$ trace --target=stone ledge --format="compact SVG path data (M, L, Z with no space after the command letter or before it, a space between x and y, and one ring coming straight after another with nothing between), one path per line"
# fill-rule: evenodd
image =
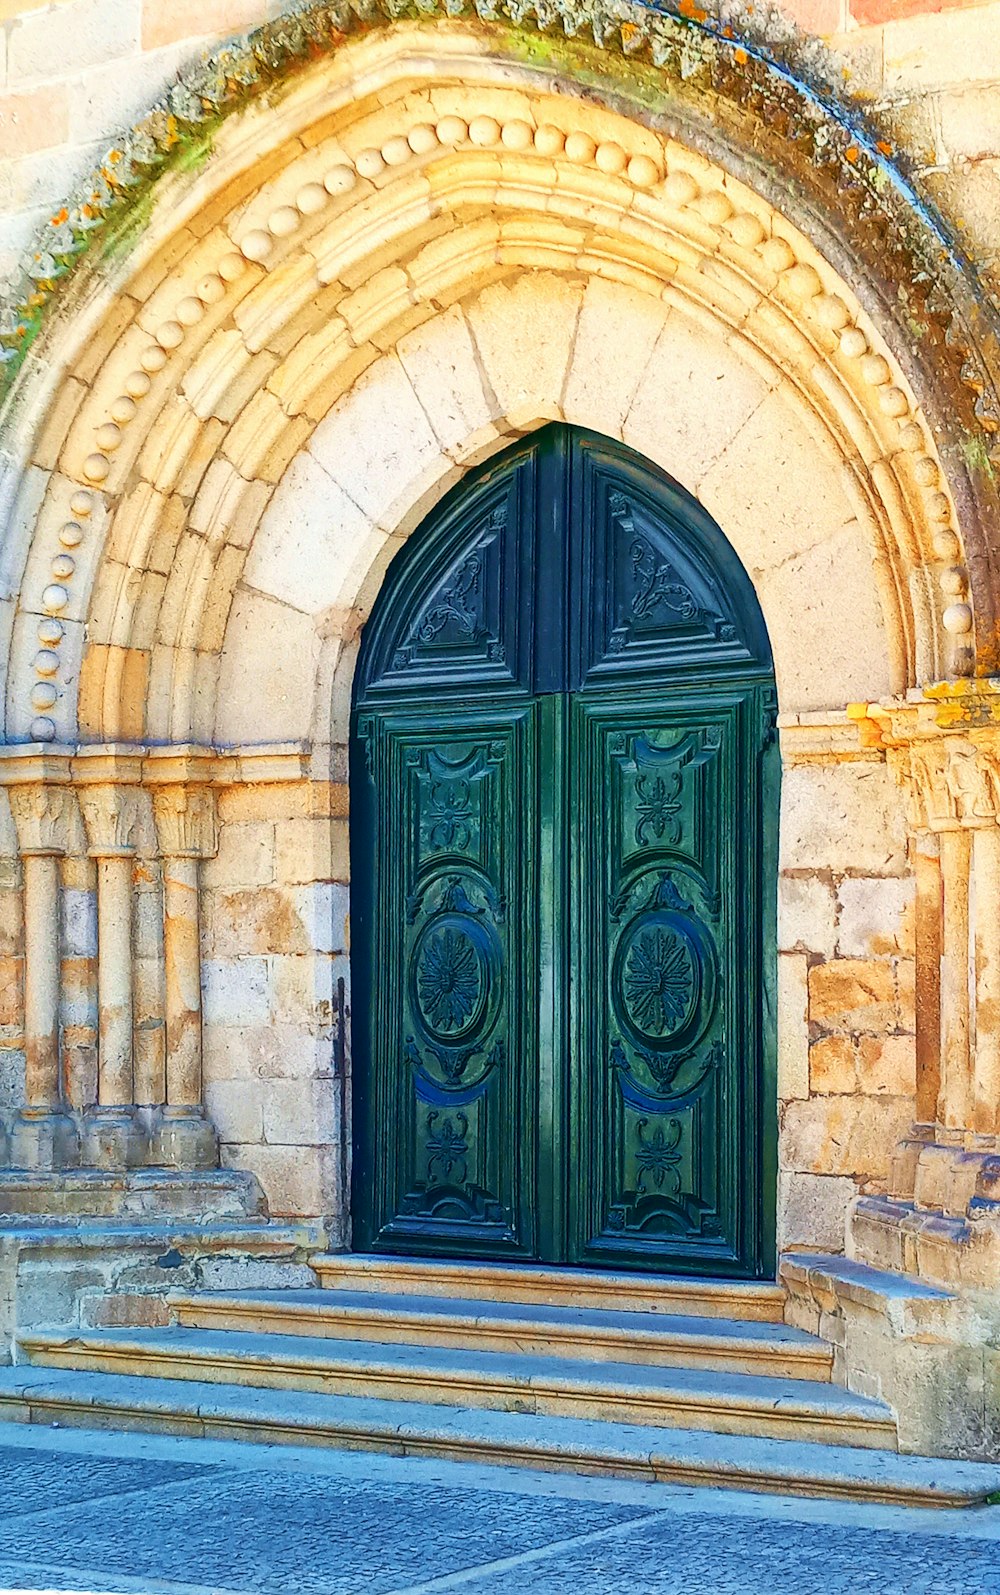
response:
M119 1172L86 1169L46 1172L13 1169L0 1171L0 1234L5 1232L8 1222L29 1218L37 1222L87 1218L210 1220L267 1218L267 1206L256 1177L244 1171L222 1170L186 1172L142 1168Z
M901 1452L986 1460L1000 1455L1000 1357L996 1350L1000 1328L1000 1303L994 1293L952 1290L898 1271L877 1268L855 1258L792 1253L781 1259L780 1278L787 1292L786 1322L826 1339L834 1348L833 1380L860 1394L885 1401L896 1415ZM930 1224L961 1223L925 1215Z
M930 1286L964 1290L997 1292L1000 1287L1000 1203L984 1195L970 1197L965 1215L951 1215L919 1207L915 1203L884 1197L858 1197L853 1205L848 1227L849 1243L858 1262L880 1269L915 1275Z

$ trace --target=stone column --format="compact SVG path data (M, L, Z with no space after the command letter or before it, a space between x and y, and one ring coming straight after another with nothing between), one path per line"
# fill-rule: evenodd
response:
M974 833L976 1042L973 1076L972 1127L974 1147L987 1151L995 1146L1000 1125L1000 827L994 822L976 829Z
M55 1170L74 1166L79 1160L79 1138L75 1121L66 1110L61 1092L59 1020L60 980L60 911L59 860L66 850L70 794L66 786L38 783L10 786L9 793L22 858L25 956L24 993L25 1103L16 1118L11 1136L10 1161L16 1167L38 1170Z
M181 1168L206 1168L218 1165L218 1138L203 1106L202 1029L199 887L200 859L212 856L218 848L214 793L205 786L167 784L153 789L154 814L162 859L166 1006L166 1102L152 1136L151 1157L155 1163Z
M962 1141L969 1122L971 1076L970 1027L970 910L969 901L971 838L967 830L956 826L941 831L942 909L941 979L941 1076L937 1116L939 1126L953 1141Z
M99 1014L98 1065L98 1102L86 1115L83 1149L84 1162L103 1168L121 1168L145 1162L145 1140L136 1122L133 1086L132 877L137 817L136 786L120 781L80 786L80 801L87 832L90 856L96 860L98 904L98 992Z
M940 1063L941 1049L942 880L939 838L924 829L916 835L912 844L912 857L916 883L915 922L916 1119L914 1135L932 1136L936 1121L941 1079Z

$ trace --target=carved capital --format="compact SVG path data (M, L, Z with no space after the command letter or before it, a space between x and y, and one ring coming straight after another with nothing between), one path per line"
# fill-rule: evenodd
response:
M135 848L135 837L138 820L138 794L133 786L107 784L79 787L79 800L87 834L89 855L93 857L111 857L131 854Z
M69 848L71 813L71 794L67 787L34 783L22 785L12 785L7 789L22 855L56 855L65 853Z
M967 827L977 828L995 824L1000 814L1000 760L991 748L976 745L966 737L951 734L917 739L889 751L889 762L906 790L911 825L915 830L927 829L938 831Z
M168 784L153 790L154 813L160 850L164 857L208 858L214 855L218 847L218 833L215 794L205 785Z

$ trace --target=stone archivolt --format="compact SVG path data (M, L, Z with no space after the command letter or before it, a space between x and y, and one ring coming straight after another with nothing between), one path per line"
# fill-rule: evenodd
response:
M434 37L438 60L427 82L410 56L414 30L402 30L316 69L271 119L233 118L220 135L216 161L156 213L131 275L119 278L100 327L93 304L79 322L87 344L73 357L73 327L62 327L66 386L36 438L15 521L34 526L9 669L9 736L37 739L214 736L214 669L230 605L264 506L288 464L377 353L484 282L545 270L576 280L597 274L721 331L746 360L764 360L840 459L866 535L891 658L891 689L971 665L972 605L953 502L930 434L889 346L828 261L770 205L703 157L625 118L540 89L529 71L504 73L518 85L498 88L481 51L459 32ZM530 411L494 415L501 436L545 417ZM342 103L349 76L355 100Z

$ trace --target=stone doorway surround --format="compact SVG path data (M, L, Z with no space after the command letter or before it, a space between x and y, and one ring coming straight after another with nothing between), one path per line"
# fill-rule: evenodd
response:
M783 759L779 904L779 1231L791 1312L837 1341L838 1378L898 1395L919 1358L927 1396L913 1395L911 1443L981 1453L988 1445L996 1287L1000 1282L998 991L996 697L984 672L992 655L993 589L977 453L947 431L936 330L915 350L839 234L809 206L783 209L741 153L724 153L680 101L655 116L629 100L618 57L583 44L531 60L497 29L464 20L373 26L296 66L270 104L240 105L213 127L211 156L167 170L146 199L142 232L104 264L72 272L19 373L5 417L6 745L0 750L5 1112L0 1150L7 1210L208 1210L222 1164L225 1208L320 1221L334 1246L345 1244L345 1151L349 1133L348 712L359 631L399 542L468 467L549 418L606 433L647 455L705 503L752 574L774 646ZM950 1439L936 1433L944 1391L962 1391Z

